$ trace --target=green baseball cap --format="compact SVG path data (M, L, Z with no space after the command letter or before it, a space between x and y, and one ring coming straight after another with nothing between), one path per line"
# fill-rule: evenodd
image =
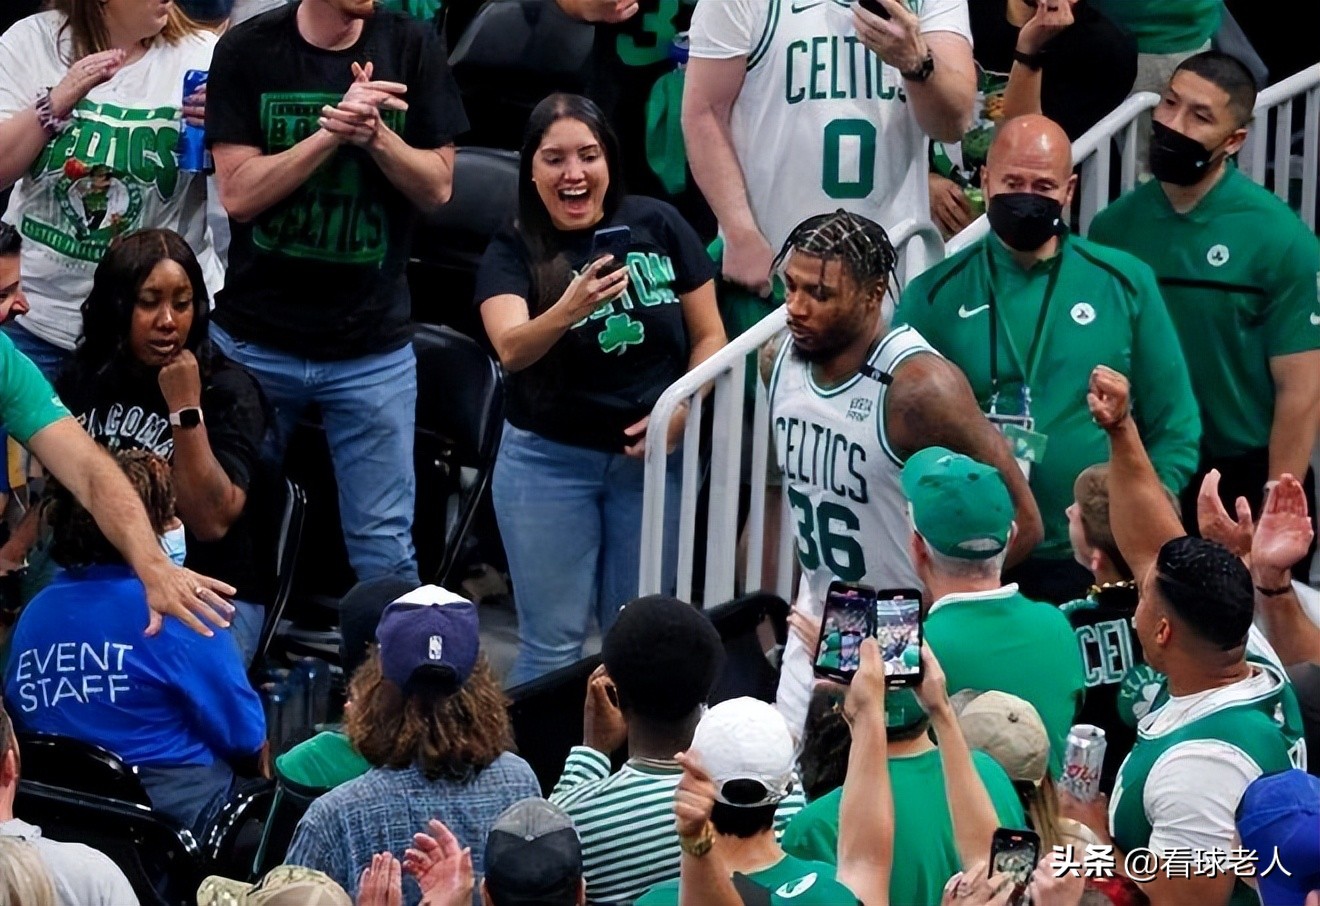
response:
M910 688L886 689L885 702L886 728L900 730L913 727L926 717L926 713L921 707L914 691Z
M909 501L915 528L936 551L947 556L971 560L989 559L1007 547L1015 511L1005 483L997 469L942 447L930 447L913 454L902 468L901 484Z

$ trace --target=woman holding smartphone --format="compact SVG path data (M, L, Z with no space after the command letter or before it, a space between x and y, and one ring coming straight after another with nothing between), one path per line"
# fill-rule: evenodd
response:
M638 587L644 457L647 443L663 442L672 450L682 436L683 418L674 419L664 439L647 434L648 414L661 393L684 373L723 346L726 338L716 305L713 265L695 231L667 203L623 193L617 138L596 105L584 97L556 93L540 103L530 117L521 153L517 215L512 225L492 240L477 276L476 297L487 333L509 377L507 420L493 479L494 506L508 559L519 620L520 648L509 682L521 683L578 660L593 616L603 633ZM666 506L666 549L677 540L677 499ZM671 463L669 489L677 498L678 476L676 458Z

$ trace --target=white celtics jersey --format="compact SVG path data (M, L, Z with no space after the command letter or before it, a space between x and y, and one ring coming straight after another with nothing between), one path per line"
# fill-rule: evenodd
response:
M906 217L928 218L926 139L914 116L899 72L881 60L855 37L850 0L699 0L689 32L691 57L710 59L747 58L746 78L732 111L732 138L744 174L752 215L772 247L777 249L797 223L810 216L842 208L870 218L890 229ZM966 0L905 0L920 18L923 32L951 31L971 40Z
M907 502L900 483L902 461L886 436L885 413L889 388L878 375L891 375L909 357L923 353L938 354L916 330L906 325L887 333L868 359L869 368L837 387L825 390L814 382L810 365L792 354L792 340L786 341L776 361L769 388L770 415L776 451L802 572L796 608L820 618L829 584L836 579L883 588L920 587L908 553L911 531ZM803 726L813 682L810 656L794 633L789 634L776 704L795 733Z
M904 326L891 331L878 344L868 360L870 369L831 389L823 389L814 381L810 365L792 354L792 340L783 343L770 383L770 412L777 459L796 536L798 557L812 611L818 615L831 581L859 582L874 587L916 587L917 579L908 555L911 527L900 481L902 462L886 436L885 415L889 387L877 378L880 373L889 375L911 355L935 352L914 328Z

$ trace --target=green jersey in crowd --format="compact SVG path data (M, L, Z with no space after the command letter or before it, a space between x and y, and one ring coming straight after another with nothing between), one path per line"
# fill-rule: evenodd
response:
M1209 458L1231 457L1268 447L1274 409L1274 385L1269 366L1272 357L1320 349L1320 242L1288 205L1230 165L1218 184L1186 215L1175 212L1158 181L1149 181L1114 202L1097 216L1089 232L1092 240L1126 250L1143 259L1155 272L1184 349L1201 352L1187 359L1204 427L1203 451Z
M894 806L894 848L889 902L895 906L939 906L946 881L962 868L947 804L942 763L938 747L914 756L891 756L888 761ZM781 841L785 851L799 858L831 863L837 862L841 789L836 789L809 804L789 823ZM1022 803L1009 777L990 755L974 750L972 761L990 796L1002 827L1026 827Z
M856 897L843 885L834 880L835 865L803 860L786 854L781 860L768 868L747 874L747 879L770 891L772 904L790 903L794 906L852 906L858 902ZM679 906L679 880L672 880L655 885L635 901L634 906Z
M50 384L30 359L17 350L7 335L0 333L0 422L19 443L26 444L38 432L55 422L70 415Z
M1092 0L1092 6L1133 35L1137 41L1139 53L1147 54L1191 53L1203 47L1219 29L1222 17L1223 0Z
M997 413L1032 417L1035 431L1047 438L1031 469L1030 483L1044 523L1044 538L1034 554L1046 558L1071 559L1065 510L1073 501L1073 483L1083 468L1109 459L1108 437L1091 419L1084 397L1093 368L1102 363L1126 375L1131 382L1134 415L1153 464L1165 486L1180 492L1198 463L1200 422L1181 348L1150 268L1130 255L1065 234L1056 255L1024 271L1001 241L991 235L919 275L908 285L895 316L895 325L911 324L935 349L963 369L983 410L989 412L997 393Z
M933 604L925 622L925 638L946 673L949 695L965 690L1004 692L1027 700L1038 712L1050 738L1050 772L1057 778L1061 772L1067 734L1080 707L1086 686L1085 671L1073 629L1066 615L1053 605L1028 599L1012 584L993 591L945 596Z

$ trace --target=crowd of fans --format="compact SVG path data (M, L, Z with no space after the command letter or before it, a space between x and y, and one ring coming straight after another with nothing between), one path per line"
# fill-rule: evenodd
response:
M102 748L131 768L157 817L204 840L234 798L274 785L308 804L265 877L208 877L195 892L201 906L584 906L1235 904L1320 906L1320 782L1304 772L1320 700L1320 597L1308 583L1316 530L1311 454L1320 425L1320 240L1286 204L1237 169L1257 98L1252 69L1209 44L1221 27L1221 0L695 0L552 0L563 14L596 27L587 95L548 92L521 126L515 208L484 251L471 300L509 390L490 494L517 607L519 651L509 676L498 676L483 645L477 604L420 577L413 539L417 374L407 267L417 223L454 193L456 143L470 128L434 0L53 0L21 10L0 36L0 187L10 194L0 233L0 401L10 508L0 573L26 569L36 593L5 613L0 741L0 906L115 906L139 901L122 868L93 847L47 838L20 801L23 747L43 733ZM703 609L665 594L637 598L647 447L673 453L689 431L686 407L655 437L648 416L662 392L781 302L788 326L760 355L773 437L766 520L795 534L797 589L785 645L764 652L779 669L775 700L717 696L727 651ZM358 583L339 605L344 719L279 752L255 680L268 596L260 532L295 425L314 405L329 445L346 554ZM1161 94L1137 142L1146 181L1102 211L1083 237L1069 227L1078 184L1070 143L1137 90ZM586 680L582 733L551 786L518 753L506 691L580 663L593 630L601 635L600 665ZM827 600L838 582L919 595L921 631L888 627L861 642L850 682L815 676ZM888 229L928 219L950 238L985 213L990 232L905 283ZM669 458L663 586L675 588L682 458ZM1107 744L1093 764L1081 761L1078 730ZM213 167L185 140L200 129Z

